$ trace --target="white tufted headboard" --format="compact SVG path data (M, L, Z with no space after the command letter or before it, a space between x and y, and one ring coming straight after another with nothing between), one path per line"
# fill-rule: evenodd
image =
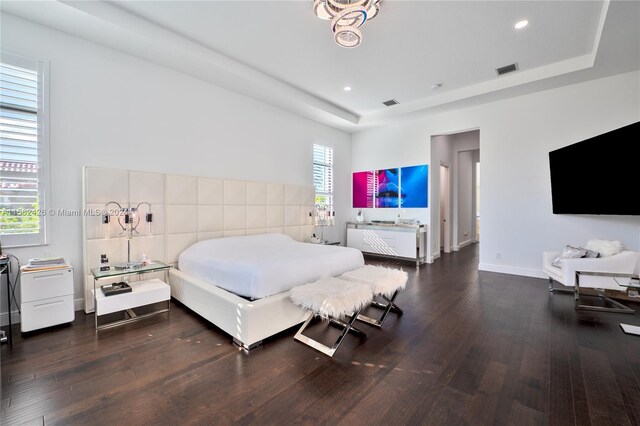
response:
M140 235L133 238L131 258L139 261L143 253L152 259L175 265L181 252L197 241L221 237L270 233L283 233L301 241L309 241L314 229L309 214L314 204L314 188L310 186L198 177L90 167L84 167L83 172L83 208L87 211L102 210L106 202L115 201L123 206L136 205L144 200L152 205L153 219L153 236ZM126 261L127 253L127 238L117 238L118 226L111 225L111 239L104 238L101 217L84 214L83 219L83 230L85 285L85 312L93 311L91 269L99 266L100 254L107 254L111 264Z

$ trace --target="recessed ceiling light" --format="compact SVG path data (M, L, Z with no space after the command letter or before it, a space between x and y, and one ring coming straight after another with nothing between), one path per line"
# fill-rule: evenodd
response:
M431 87L433 90L438 89L442 87L442 83L436 83L431 86Z
M344 89L344 91L351 91L352 89L352 87L350 86L345 86Z
M526 27L529 23L529 21L525 19L525 20L518 21L514 26L515 29L522 29Z

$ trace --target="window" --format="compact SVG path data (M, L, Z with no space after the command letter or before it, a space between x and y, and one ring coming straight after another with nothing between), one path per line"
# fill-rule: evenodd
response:
M46 110L47 100L45 87L46 79L46 68L44 63L2 52L0 62L0 235L3 247L45 244L47 223L45 191L48 155Z
M313 149L313 178L316 194L315 203L319 205L333 205L333 148L314 144Z

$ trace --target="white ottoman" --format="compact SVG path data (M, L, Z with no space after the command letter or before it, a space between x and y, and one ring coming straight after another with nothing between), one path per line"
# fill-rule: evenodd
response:
M379 319L374 319L360 314L357 319L377 327L381 327L390 311L402 316L403 312L394 302L399 292L405 288L408 278L407 272L397 269L390 268L379 266L367 265L361 268L343 274L338 278L358 283L363 283L369 285L373 293L374 297L380 297L386 301L382 303L373 300L370 305L384 310Z
M373 293L370 286L364 283L347 281L336 278L325 278L312 283L296 287L291 290L290 297L294 304L313 312L299 330L293 338L331 357L339 347L348 332L366 336L364 332L352 326L362 309L370 304L373 298ZM305 336L303 332L315 316L319 316L330 321L342 328L342 332L335 343L330 347ZM340 318L344 316L350 316L349 320L345 321Z

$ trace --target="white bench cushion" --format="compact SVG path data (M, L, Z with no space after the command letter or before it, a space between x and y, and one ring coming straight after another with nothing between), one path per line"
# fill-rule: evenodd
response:
M351 282L336 278L325 278L312 283L296 287L291 290L290 297L294 304L310 310L324 318L333 317L339 317L356 312L367 305L372 301L373 295L371 288L367 285L362 283Z
M353 282L361 282L370 286L374 295L383 295L391 298L396 291L404 289L408 279L407 272L397 269L390 268L379 266L367 265L363 267L343 274L339 278Z

